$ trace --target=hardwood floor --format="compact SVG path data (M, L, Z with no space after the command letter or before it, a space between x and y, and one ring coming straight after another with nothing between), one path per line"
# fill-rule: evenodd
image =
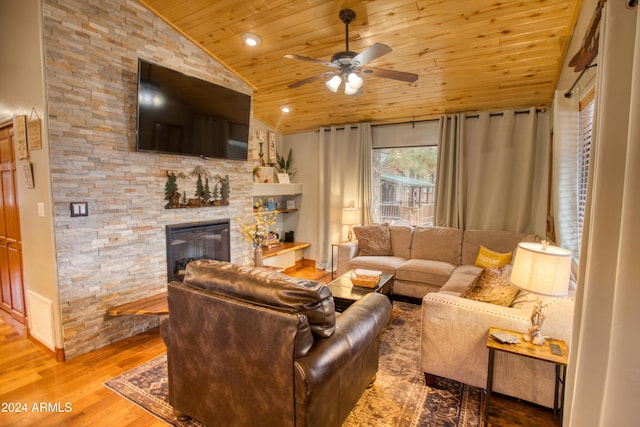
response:
M0 425L26 426L161 426L165 424L146 412L103 386L104 382L145 362L165 352L165 347L157 329L118 342L65 362L56 362L53 357L27 338L24 327L0 310L0 419ZM532 405L498 397L492 400L492 425L509 426L548 426L557 424L548 411ZM308 267L304 267L289 275L329 282L331 274Z

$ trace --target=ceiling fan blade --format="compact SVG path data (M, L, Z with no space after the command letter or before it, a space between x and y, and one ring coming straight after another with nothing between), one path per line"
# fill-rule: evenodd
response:
M333 72L327 72L315 76L304 79L288 85L288 88L295 88L314 81L325 77L329 77L334 75L337 73Z
M365 74L370 74L376 77L380 77L413 83L418 79L418 74L403 72L392 70L381 69L369 67L361 71Z
M291 59L296 59L305 61L310 62L318 63L334 68L340 68L340 66L331 62L328 62L323 60L307 57L294 54L285 54L284 57Z
M388 46L380 43L376 43L371 46L362 52L353 57L351 61L351 65L362 67L368 63L392 51L392 49Z

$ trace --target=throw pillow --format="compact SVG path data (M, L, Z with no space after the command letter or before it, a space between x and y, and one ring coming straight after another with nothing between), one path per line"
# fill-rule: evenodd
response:
M366 226L357 226L353 228L355 234L358 242L358 255L361 256L369 255L378 256L389 256L393 255L389 227L387 223L382 224L374 224Z
M501 267L511 263L512 259L512 252L504 253L499 253L491 250L481 245L475 261L475 265L480 267L487 268L492 268Z
M510 306L520 289L509 282L512 267L511 264L505 266L497 268L485 268L474 284L463 293L461 297L478 301L505 306Z

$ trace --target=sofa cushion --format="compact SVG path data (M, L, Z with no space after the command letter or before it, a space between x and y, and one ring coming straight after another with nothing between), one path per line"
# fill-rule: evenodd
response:
M396 272L396 279L406 281L431 284L441 286L445 284L457 266L450 263L442 261L419 259L410 259L400 265Z
M358 246L359 250L358 255L389 256L393 255L390 233L388 223L382 224L374 224L366 226L357 226L353 228L355 234L358 241Z
M475 282L484 269L474 265L461 265L456 268L449 279L441 288L439 292L450 292L459 295L471 287Z
M358 269L357 268L381 271L385 274L395 274L399 266L406 262L406 258L391 256L358 256L349 260L349 268L352 269Z
M316 336L323 337L331 336L335 330L336 319L334 302L332 294L326 284L310 280L292 278L283 274L259 268L249 267L243 267L232 263L210 260L197 260L188 264L185 272L184 283L192 287L205 290L223 296L233 298L283 312L293 313L305 315L308 319L311 330Z
M411 257L411 242L413 230L413 227L409 226L389 226L393 255L397 257L401 257L407 259Z
M445 227L416 227L413 233L411 248L411 259L418 259L440 261L456 265L460 265L460 257L462 241L462 231L458 229Z
M512 260L512 256L513 252L500 253L491 250L482 245L481 245L479 250L475 261L475 265L484 268L492 268L501 267L505 265L510 264Z
M497 268L485 268L478 278L474 285L464 292L460 297L504 306L510 306L519 292L519 288L509 282L512 267L510 264L505 266Z

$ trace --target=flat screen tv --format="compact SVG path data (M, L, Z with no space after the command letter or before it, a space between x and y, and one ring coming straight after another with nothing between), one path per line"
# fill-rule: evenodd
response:
M247 160L251 97L233 90L139 59L138 64L137 133L136 150L197 156L205 158L219 158L237 160Z

